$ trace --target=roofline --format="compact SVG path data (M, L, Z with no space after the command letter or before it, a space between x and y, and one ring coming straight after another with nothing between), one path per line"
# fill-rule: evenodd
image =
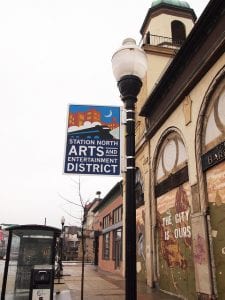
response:
M95 203L99 200L100 201L103 199L101 198L94 198L94 200L88 204L87 203L87 207L89 205L91 206L87 208L87 211L90 211ZM86 206L85 207L86 209Z
M93 210L93 212L97 212L106 202L107 204L107 201L111 199L111 198L115 193L121 189L123 180L122 180L118 182L114 185L114 186L102 200Z
M24 230L28 229L31 230L40 230L51 231L59 233L61 232L61 229L55 227L43 225L31 224L28 224L24 225L19 225L11 226L4 229L9 231L16 230L21 230L19 229Z

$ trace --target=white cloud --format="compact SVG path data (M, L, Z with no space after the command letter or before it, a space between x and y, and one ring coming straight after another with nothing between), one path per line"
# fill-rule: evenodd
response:
M92 128L98 125L102 125L101 124L100 122L95 122L91 123L90 121L85 121L83 125L81 126L71 126L68 128L68 132L74 132L80 130L86 129L88 128Z

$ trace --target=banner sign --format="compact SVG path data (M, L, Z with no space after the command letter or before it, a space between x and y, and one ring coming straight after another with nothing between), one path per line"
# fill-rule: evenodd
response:
M64 171L65 173L85 175L89 174L96 175L114 175L112 176L120 175L120 153L121 149L120 138L120 107L119 107L76 105L69 105L67 136Z
M203 171L206 171L208 169L221 162L224 160L225 160L225 142L223 142L221 143L212 149L210 150L206 153L202 155L202 165Z

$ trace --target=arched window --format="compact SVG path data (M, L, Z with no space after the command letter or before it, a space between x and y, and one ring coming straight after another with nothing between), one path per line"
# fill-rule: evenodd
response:
M206 152L223 142L225 141L225 86L221 85L214 94L213 101L211 101L205 120L205 129L203 145L203 152Z
M185 25L180 21L179 21L176 20L171 23L171 27L172 37L173 43L178 44L182 44L182 43L186 38L186 34Z
M156 186L155 191L157 197L163 194L169 190L178 186L187 180L188 178L187 160L186 151L184 144L179 135L175 132L168 135L164 142L162 146L158 157L158 161L156 173Z

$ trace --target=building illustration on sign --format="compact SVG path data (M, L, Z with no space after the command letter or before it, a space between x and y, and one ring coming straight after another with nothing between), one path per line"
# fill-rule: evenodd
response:
M120 107L91 106L81 105L69 105L68 125L67 134L66 155L64 173L107 175L120 175Z

